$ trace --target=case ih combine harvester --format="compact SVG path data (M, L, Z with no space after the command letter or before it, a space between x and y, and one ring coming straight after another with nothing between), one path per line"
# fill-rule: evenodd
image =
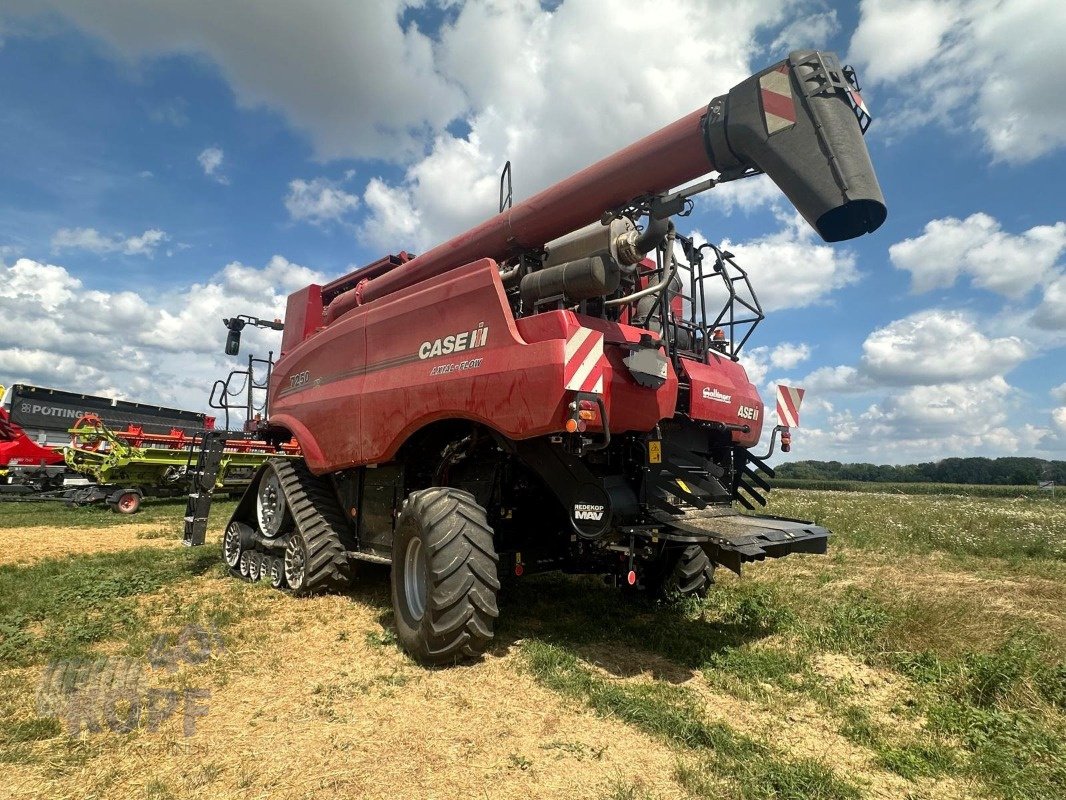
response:
M176 496L187 492L189 468L201 449L201 435L214 429L214 419L199 413L15 383L8 391L0 391L0 500L59 500L78 505L106 501L114 510L124 513L136 513L144 496ZM237 492L248 484L257 468L271 455L279 455L279 449L256 440L227 432L214 488ZM294 444L282 445L280 454L298 452Z
M830 52L802 51L748 79L708 105L515 206L502 209L485 223L415 258L401 251L324 286L310 285L289 297L280 356L269 382L269 409L256 427L264 442L299 441L303 458L270 461L258 471L224 532L223 556L234 571L303 593L343 588L358 561L390 563L398 639L411 655L427 665L482 653L493 636L500 576L554 569L603 575L656 592L705 593L717 564L739 571L742 563L799 552L825 552L828 531L811 523L737 513L732 506L761 502L772 472L751 451L761 439L765 407L736 355L762 314L743 273L728 254L679 234L671 218L689 211L691 195L725 181L765 171L826 242L844 241L879 228L887 213L862 135L869 120L853 76ZM206 447L199 464L201 488L190 497L185 536L189 545L203 544L215 461ZM716 170L719 177L679 191L670 190ZM241 325L231 322L227 352L235 352ZM709 304L716 287L727 300L720 314Z

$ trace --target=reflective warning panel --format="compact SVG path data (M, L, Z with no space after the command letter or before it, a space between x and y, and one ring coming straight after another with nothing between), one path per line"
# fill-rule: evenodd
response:
M796 121L796 111L792 91L788 65L783 64L777 68L759 77L761 98L765 121L768 134L773 134L793 126Z
M799 412L805 390L802 388L777 385L777 412L779 424L789 427L799 427L800 419Z

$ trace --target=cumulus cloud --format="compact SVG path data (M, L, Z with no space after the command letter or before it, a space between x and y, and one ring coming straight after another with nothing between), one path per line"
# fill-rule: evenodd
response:
M1030 161L1066 145L1066 94L1048 90L1049 77L1066 72L1066 48L1062 48L1061 31L1066 28L1066 6L1058 0L864 0L861 5L859 24L851 40L849 60L861 67L863 79L898 92L895 108L884 115L907 127L935 122L952 129L977 130L995 159L1018 163Z
M1055 331L1066 331L1066 275L1061 275L1052 282L1046 288L1043 299L1032 315L1032 322L1037 328Z
M953 311L928 310L891 323L872 332L864 342L861 362L863 374L878 384L902 386L920 384L924 385L989 378L1006 373L1030 355L1030 348L1016 337L989 338L980 331L972 318L962 313Z
M917 386L895 392L861 411L844 410L830 413L818 424L801 430L798 445L807 457L868 460L874 447L878 462L899 463L936 460L960 454L997 456L1011 453L1031 454L1047 437L1049 429L1030 422L1019 423L1024 397L1000 375L985 380Z
M984 334L973 317L960 311L929 309L890 323L871 332L864 341L857 365L820 366L798 381L813 397L851 397L845 408L817 416L817 423L804 433L799 445L808 458L869 459L871 446L877 447L877 460L897 462L934 459L962 453L993 455L1055 450L1057 440L1049 434L1053 418L1041 419L1026 411L1025 395L1010 385L1004 376L1036 352L1034 347L1015 336L993 337ZM854 396L877 397L877 401L857 411ZM1066 384L1051 391L1054 397L1066 398Z
M211 177L220 183L227 184L229 180L220 172L224 159L224 151L220 148L216 146L206 147L198 156L197 160L206 176Z
M796 49L813 49L824 48L830 37L839 31L840 25L835 8L819 12L812 12L800 15L781 30L770 46L771 51L783 56Z
M60 228L51 239L52 250L56 252L67 250L85 250L98 254L119 253L132 256L144 255L152 258L159 246L170 238L165 231L157 229L148 229L139 235L126 237L121 234L110 236L101 233L94 228Z
M845 248L816 243L812 230L797 217L778 232L746 242L722 241L721 248L734 254L739 265L748 272L764 311L770 312L786 308L803 308L819 302L835 291L858 281L860 277L854 253Z
M208 280L177 291L150 295L145 293L101 291L70 274L64 267L22 258L9 267L0 265L0 317L18 333L17 346L0 348L0 374L5 381L22 381L75 390L109 394L190 408L204 408L211 383L233 367L221 354L225 335L220 318L242 312L269 319L283 316L286 296L304 284L323 281L321 274L275 255L263 268L232 262ZM246 351L263 353L278 346L277 334L249 328L246 332Z
M1004 231L1000 222L986 213L976 213L962 220L953 217L931 220L921 235L893 244L888 251L894 267L911 272L913 290L918 292L950 287L962 276L968 276L975 285L1012 298L1021 298L1035 287L1055 276L1059 260L1066 248L1066 222L1036 226L1016 236Z
M468 132L437 134L427 155L411 164L401 181L371 180L362 199L370 213L362 234L368 242L386 249L404 245L418 250L439 243L492 215L496 211L499 173L506 159L514 164L514 192L518 201L703 105L752 73L756 30L781 20L787 1L732 0L711 5L699 0L685 0L667 5L648 3L628 7L624 14L601 0L567 0L549 11L533 0L511 3L483 0L464 4L454 21L444 26L436 50L440 71L464 89L472 112L464 116ZM603 68L590 68L590 53L606 59ZM670 48L643 46L646 42L670 40ZM633 47L640 47L640 58L629 57Z
M784 342L773 346L762 346L744 350L742 361L750 381L757 386L763 385L771 369L790 370L810 357L811 349L806 343L794 343Z
M435 68L433 41L414 24L402 22L406 9L423 4L414 0L382 0L370 3L354 3L349 0L323 0L313 3L294 3L289 0L185 0L173 3L145 3L134 0L114 0L88 5L80 0L35 0L14 5L25 14L58 13L105 43L116 56L132 62L165 54L186 54L206 58L219 67L242 107L263 107L282 112L293 126L308 133L318 158L367 157L405 159L421 151L425 131L439 129L463 112L465 105L463 91ZM488 41L481 41L469 59L483 58Z
M290 182L288 194L285 199L285 206L293 220L306 221L320 226L343 221L348 214L358 208L360 204L359 197L346 191L337 183L326 178L320 177L311 180L295 179Z

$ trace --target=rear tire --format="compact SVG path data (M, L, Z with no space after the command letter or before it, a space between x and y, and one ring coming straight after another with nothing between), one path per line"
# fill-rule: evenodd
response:
M497 572L498 558L493 545L493 533L484 510L470 493L452 488L431 488L410 493L400 514L394 540L392 566L392 597L399 642L413 659L425 665L442 665L481 655L492 641L495 620L498 616L497 595L500 585Z
M650 594L657 599L664 600L671 599L679 596L705 598L714 582L715 565L699 545L690 545L683 548L666 550L652 566L645 580L645 584Z

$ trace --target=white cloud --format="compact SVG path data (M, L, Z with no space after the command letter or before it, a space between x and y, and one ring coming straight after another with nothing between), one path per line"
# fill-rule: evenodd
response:
M799 344L783 343L773 348L770 353L770 362L772 366L783 369L790 369L809 358L811 353L810 347L804 343Z
M764 311L769 312L786 308L802 308L820 302L833 292L858 281L860 277L854 253L844 248L815 243L813 232L804 222L793 220L784 230L744 243L723 240L721 248L733 253L737 262L749 275Z
M1058 386L1051 389L1050 393L1053 398L1066 405L1066 382Z
M294 179L289 183L289 192L285 199L285 205L292 219L310 222L319 225L341 222L351 212L358 208L360 204L359 197L348 192L335 182L321 177L312 180Z
M275 255L262 269L235 262L227 265L207 281L176 291L156 294L99 291L70 274L65 268L22 258L10 267L0 266L0 317L19 334L17 348L0 348L0 382L24 381L74 390L111 394L196 409L205 407L210 384L234 366L221 355L225 334L220 318L242 312L269 319L283 316L287 294L310 282L322 282L323 275ZM245 331L245 352L277 351L278 334L249 328Z
M825 11L802 14L784 27L770 46L772 52L784 55L795 49L824 49L829 39L841 29L836 10L831 9Z
M363 199L371 213L362 233L368 242L389 250L404 245L418 250L437 244L492 215L496 211L499 173L506 159L514 164L514 190L518 201L700 107L751 73L756 29L781 19L787 1L732 0L711 5L699 0L682 0L668 5L649 2L628 6L625 14L602 0L567 0L550 12L533 0L511 3L482 1L465 3L453 24L444 26L436 52L441 72L464 89L473 112L465 118L470 132L462 137L445 132L436 137L428 154L410 166L401 182L370 181ZM670 41L670 47L645 46L656 41ZM590 68L590 56L602 67Z
M967 127L979 131L995 159L1022 164L1066 145L1066 93L1049 90L1049 81L1066 70L1066 48L1062 47L1062 32L1066 27L1066 4L1053 0L863 0L858 26L851 40L849 59L860 67L864 79L898 90L898 108L886 110L885 119L905 127L935 122L964 133Z
M779 188L764 173L752 177L731 181L717 185L711 190L698 198L697 203L701 207L705 205L730 215L737 210L748 213L770 206L783 207L785 201Z
M1006 454L1031 454L1046 441L1049 429L1029 422L1020 423L1024 398L999 375L985 380L913 387L894 392L860 412L845 410L828 414L823 421L797 431L796 450L809 458L875 460L881 463L903 463L935 460L960 454L998 456Z
M904 318L872 332L864 342L861 368L864 375L880 385L908 386L915 384L938 384L953 381L970 381L989 378L1006 373L1030 355L1030 348L1017 337L989 338L979 331L973 319L959 312L935 310L928 310Z
M1054 409L1052 413L1052 419L1055 427L1059 434L1066 436L1066 406Z
M1036 286L1051 279L1057 272L1056 266L1066 247L1066 222L1037 226L1017 235L1005 232L997 220L985 213L976 213L963 220L951 217L929 221L920 236L893 244L888 251L894 267L911 272L913 289L918 292L951 287L961 275L969 276L975 285L1014 298L1021 298Z
M770 370L775 369L787 370L810 358L811 349L806 343L793 343L785 342L774 346L761 346L744 350L742 362L750 381L757 386L763 385Z
M152 257L161 243L170 240L166 232L158 229L149 229L136 236L124 237L121 233L110 237L93 228L61 228L52 236L51 243L53 251L58 252L65 250L87 250L96 254L119 253L132 256L141 255Z
M423 5L416 0L381 0L356 4L348 0L319 0L313 3L295 3L290 0L184 0L165 4L115 0L88 5L80 0L35 0L22 4L23 14L58 12L84 30L107 43L116 55L131 62L173 53L205 57L216 64L234 90L238 103L244 107L264 107L282 112L293 126L308 133L319 158L356 157L406 158L421 151L425 130L439 129L462 113L466 104L462 91L436 69L433 41L413 24L401 26L401 15L410 7ZM470 59L483 57L490 41L480 41ZM482 61L487 74L496 72L497 61Z
M872 385L868 377L862 374L854 367L845 365L821 367L810 373L798 383L812 393L826 394L835 393L860 393L868 391Z
M224 161L224 151L220 148L216 146L206 147L198 156L197 160L206 176L211 177L220 183L224 184L228 184L228 179L219 171Z
M1066 331L1066 275L1061 275L1048 285L1045 291L1043 300L1033 313L1032 322L1038 328L1046 330Z

